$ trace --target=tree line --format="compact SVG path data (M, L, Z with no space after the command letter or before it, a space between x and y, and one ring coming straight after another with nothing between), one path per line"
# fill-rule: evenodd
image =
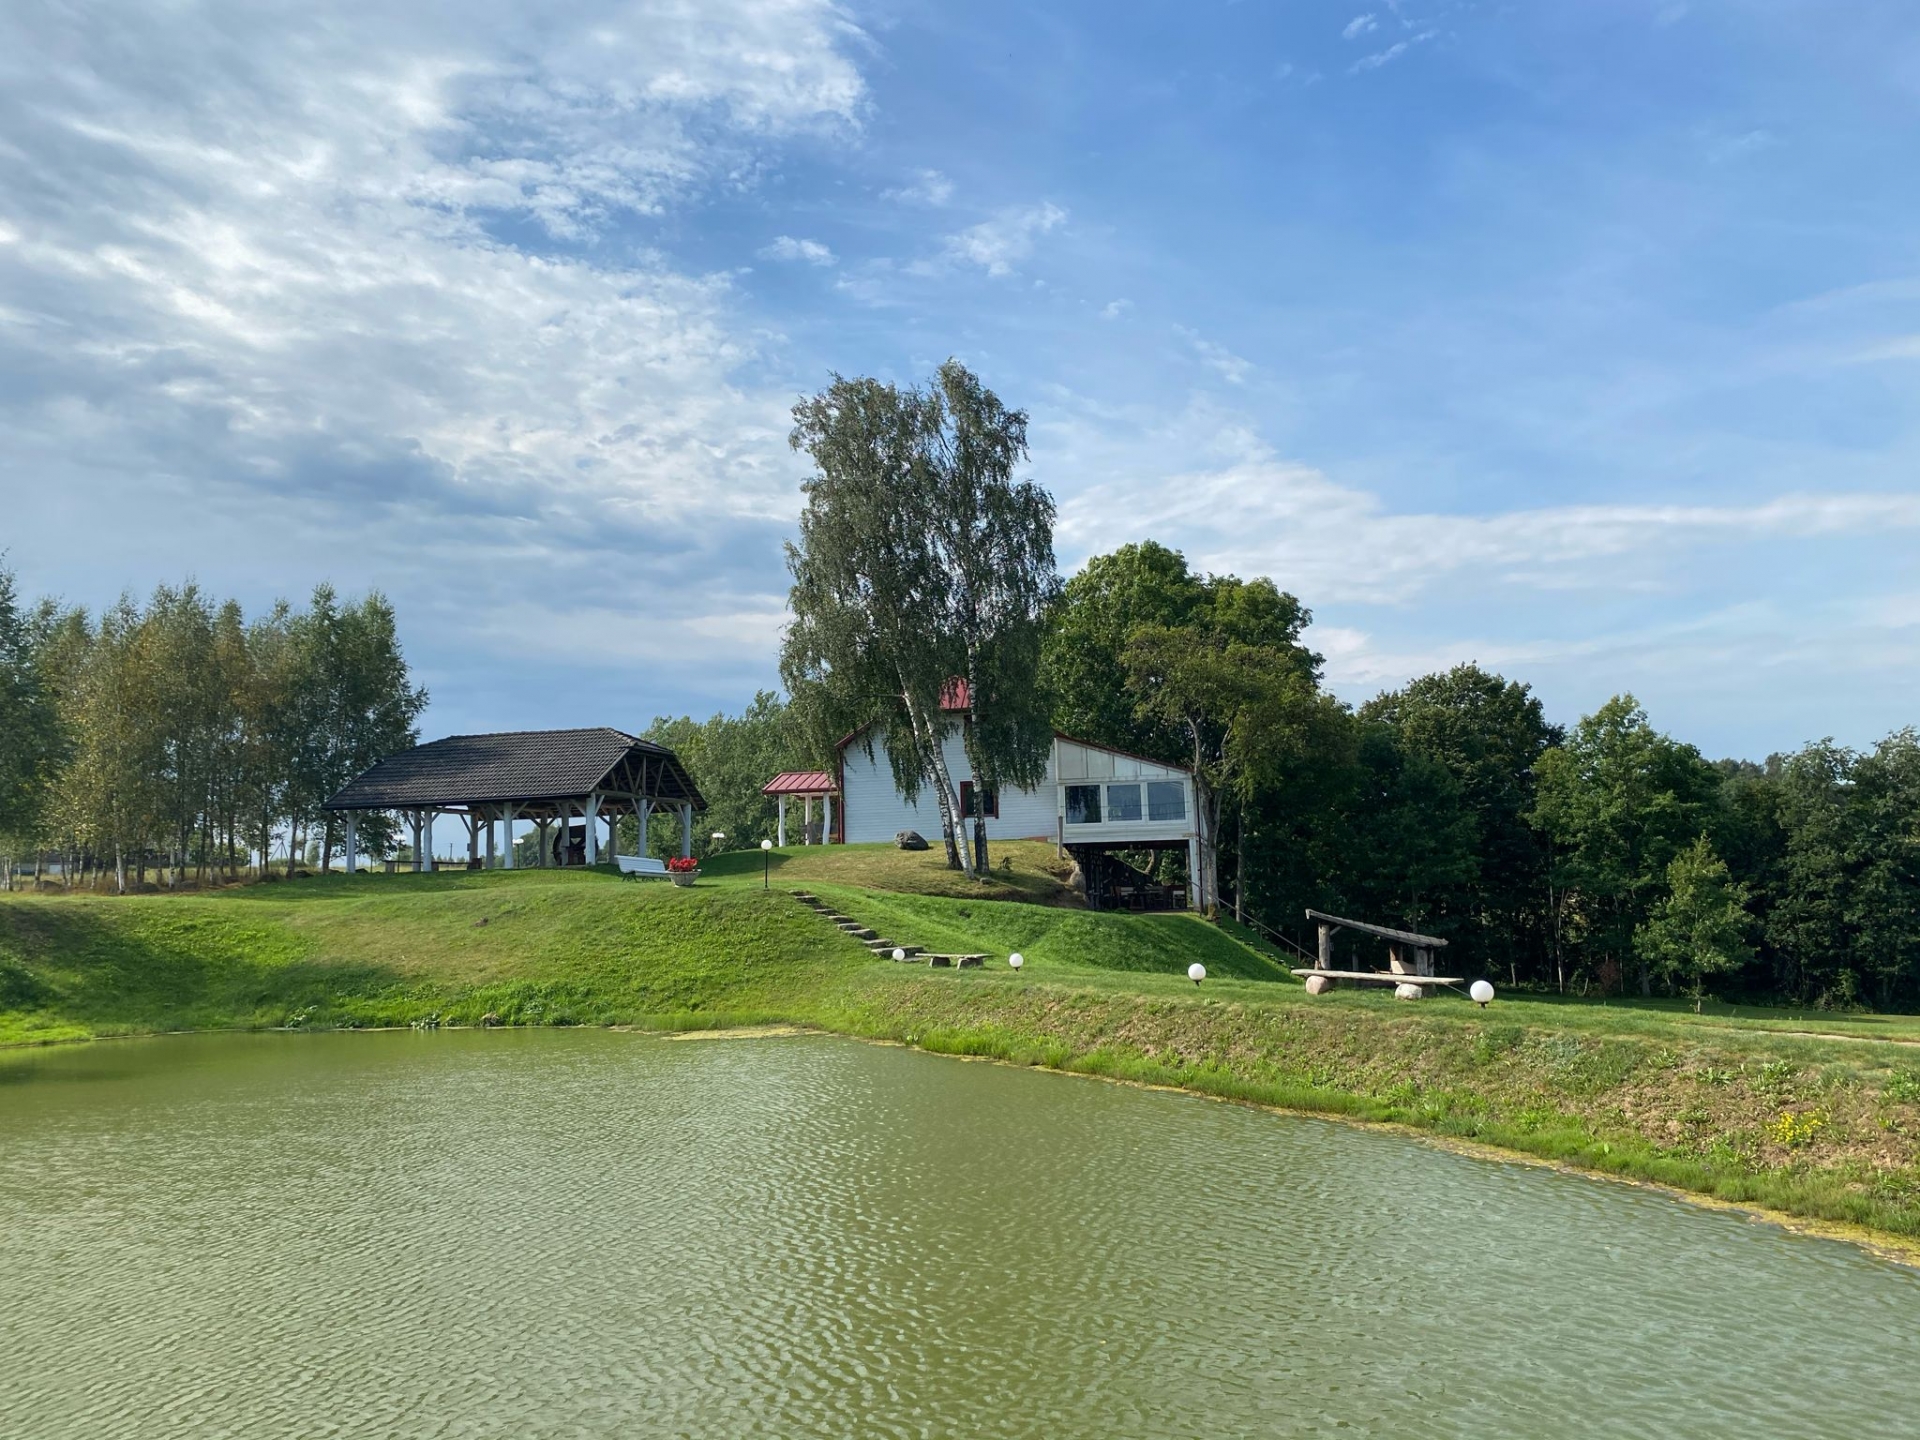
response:
M1310 613L1269 581L1193 574L1180 554L1148 541L1096 558L1068 582L1051 618L1039 679L1065 732L1196 767L1210 794L1222 871L1217 896L1236 913L1292 933L1306 906L1438 934L1467 968L1503 974L1513 984L1564 991L1704 994L1897 1009L1920 1008L1920 734L1904 728L1863 753L1824 740L1762 762L1716 760L1658 730L1631 695L1619 695L1567 729L1550 721L1528 686L1468 664L1417 679L1351 708L1322 690L1320 658L1302 644Z
M66 883L107 883L120 892L148 883L149 870L165 885L233 879L266 868L280 840L288 872L311 851L325 869L343 839L321 803L349 778L380 758L415 743L427 692L413 684L399 644L393 608L378 592L349 603L321 584L301 610L281 601L249 620L237 601L217 602L192 583L158 587L144 604L127 595L96 615L49 599L25 606L11 574L0 569L0 854L39 866L54 856ZM369 848L390 844L379 817L370 817Z

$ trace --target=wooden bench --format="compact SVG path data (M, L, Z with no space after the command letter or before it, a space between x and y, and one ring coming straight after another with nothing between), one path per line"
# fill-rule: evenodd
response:
M650 877L667 878L669 873L665 862L651 857L619 855L614 858L620 874L625 878L637 878Z

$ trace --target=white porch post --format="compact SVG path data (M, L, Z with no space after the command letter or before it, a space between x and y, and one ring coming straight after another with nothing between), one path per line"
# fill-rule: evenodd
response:
M424 873L434 872L433 837L433 822L435 813L431 808L423 811L423 850L420 852L424 862Z
M485 823L485 853L484 860L485 868L489 870L496 868L497 864L494 818L488 814L481 823Z
M681 857L686 858L691 856L692 838L692 807L690 801L680 805L681 827Z
M351 875L356 872L357 858L357 832L355 812L347 811L345 817L345 852L344 863L345 873Z
M503 868L512 869L515 863L514 850L513 820L514 808L510 801L502 806L503 846Z
M812 794L808 794L804 798L803 832L802 839L802 844L811 844L813 800Z
M778 817L777 824L777 845L783 849L786 845L786 797L783 793L777 800Z
M1196 910L1203 908L1200 898L1200 844L1197 832L1189 837L1189 907Z
M639 821L640 837L638 853L642 858L650 854L650 822L655 803L650 799L644 799L639 804L637 811Z
M587 796L584 815L584 861L589 867L598 863L598 843L597 830L599 803L598 793Z
M822 797L823 811L822 844L833 844L833 801L831 793Z

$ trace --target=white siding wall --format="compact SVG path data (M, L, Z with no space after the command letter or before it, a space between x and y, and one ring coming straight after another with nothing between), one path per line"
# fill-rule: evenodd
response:
M937 799L923 787L916 803L910 804L896 791L883 737L873 735L872 758L868 758L863 736L849 744L843 752L845 837L849 843L890 841L901 829L914 829L934 845L941 842L941 823ZM1039 788L1032 790L1007 789L999 796L999 817L987 820L988 839L1054 838L1058 806L1050 772ZM947 766L956 786L972 775L957 727L948 733L943 747Z

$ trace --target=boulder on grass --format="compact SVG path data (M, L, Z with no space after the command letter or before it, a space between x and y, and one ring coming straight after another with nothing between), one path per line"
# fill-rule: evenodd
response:
M896 833L895 843L898 848L904 851L924 851L929 848L928 843L918 832L911 830L903 830Z

